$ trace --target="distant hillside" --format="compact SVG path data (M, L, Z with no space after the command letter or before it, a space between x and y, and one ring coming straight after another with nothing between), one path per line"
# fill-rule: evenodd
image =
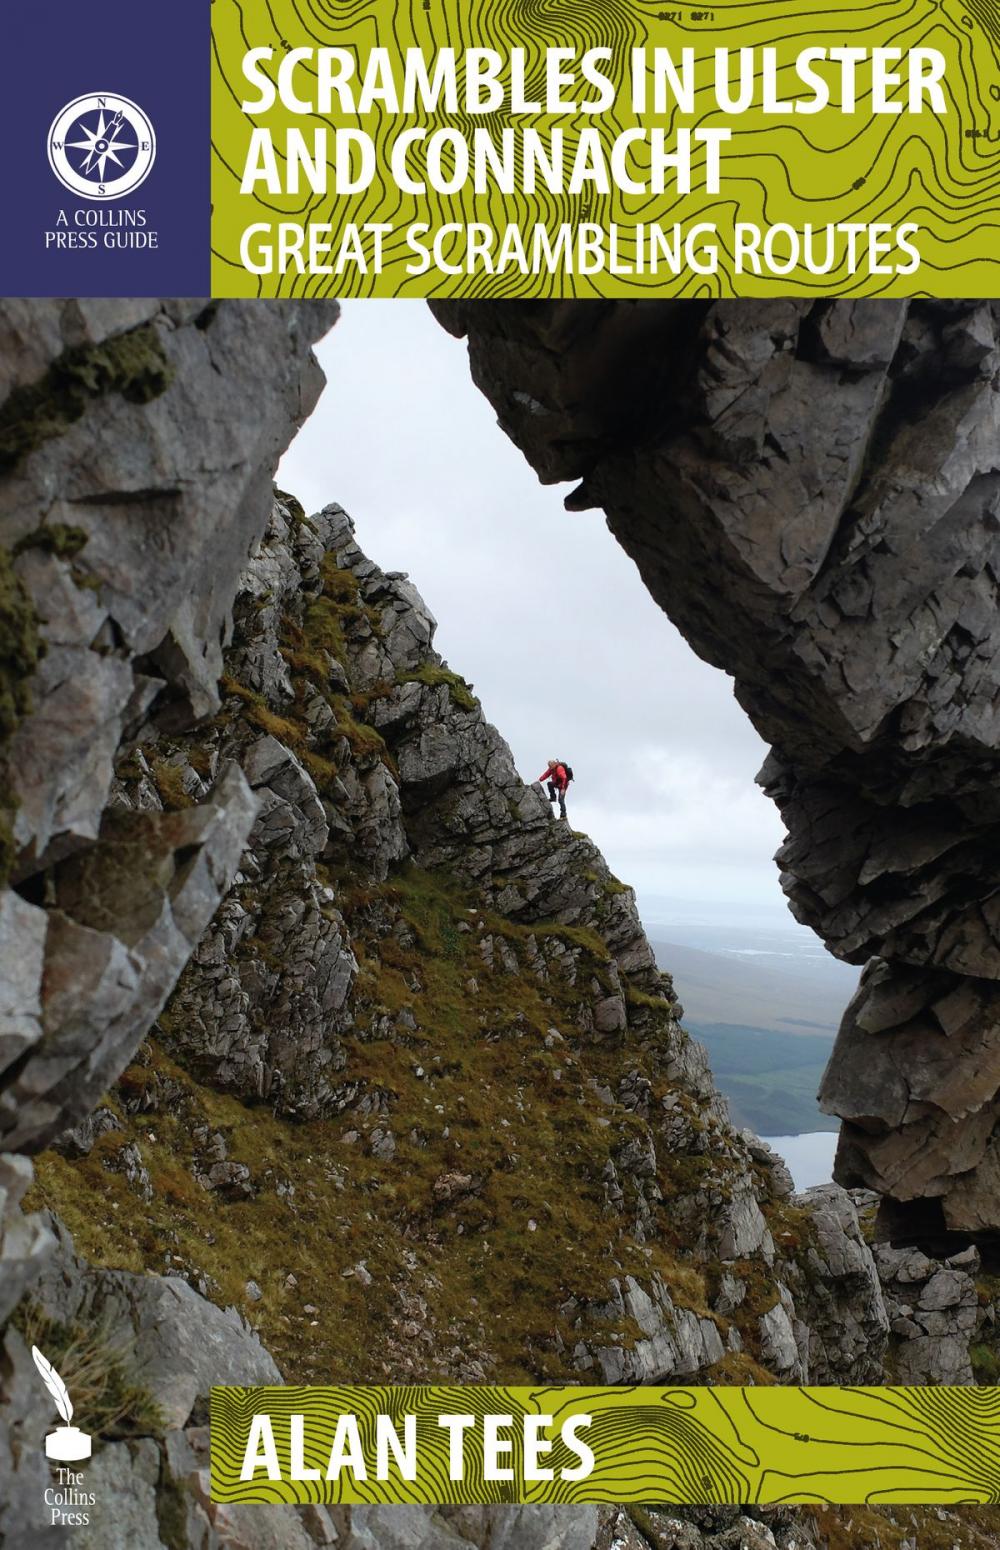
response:
M774 953L712 952L656 939L651 942L661 968L671 973L691 1024L727 1024L802 1035L835 1035L845 1007L857 983L859 971L822 952L780 955Z
M734 1123L766 1136L787 1136L822 1130L837 1131L840 1122L820 1112L815 1098L833 1042L829 1037L778 1034L756 1028L731 1025L706 1025L685 1017L685 1025L707 1047L716 1084L728 1099Z
M679 944L655 941L653 945L661 967L669 968L685 1012L684 1025L707 1045L717 1084L729 1100L735 1122L771 1136L837 1129L839 1122L819 1112L816 1094L840 1019L856 983L858 971L823 954L710 952Z

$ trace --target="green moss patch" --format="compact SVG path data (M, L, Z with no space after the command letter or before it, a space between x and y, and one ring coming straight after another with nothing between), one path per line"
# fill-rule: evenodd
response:
M995 1349L983 1342L971 1344L969 1351L970 1360L976 1383L985 1386L995 1386L1000 1378L1000 1356Z
M98 344L81 345L64 351L37 382L14 389L0 408L0 471L7 471L48 440L61 434L82 415L91 401L116 392L131 403L145 404L165 392L174 373L156 328L150 322Z
M377 634L380 630L380 619L376 610L360 601L360 583L350 570L338 567L333 553L327 552L320 562L322 585L320 593L309 603L301 620L287 619L283 622L282 651L293 670L310 675L322 689L328 678L322 653L326 652L346 668L348 664L347 642L358 629Z
M418 682L430 687L447 686L453 705L467 711L474 711L480 708L478 701L465 679L442 665L429 663L423 663L420 667L399 676L397 681L401 684L411 682Z
M10 553L0 546L0 744L12 734L19 720L28 710L30 699L29 681L43 650L39 629L39 622L33 603L13 569Z
M89 537L88 533L79 526L60 523L55 523L39 527L18 540L14 549L15 556L32 549L41 551L66 559L71 559L77 556L87 544Z

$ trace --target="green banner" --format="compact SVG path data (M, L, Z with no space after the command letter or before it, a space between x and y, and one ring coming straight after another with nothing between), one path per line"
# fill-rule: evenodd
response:
M211 1403L212 1498L218 1502L419 1504L518 1503L802 1504L979 1504L1000 1501L1000 1388L685 1388L292 1386L213 1389Z
M995 295L1000 277L1000 13L994 3L966 5L963 0L904 0L816 7L738 0L717 6L664 8L661 0L583 0L572 6L529 7L510 0L362 0L344 8L292 0L214 0L213 290L219 296L754 296L783 294L977 297Z

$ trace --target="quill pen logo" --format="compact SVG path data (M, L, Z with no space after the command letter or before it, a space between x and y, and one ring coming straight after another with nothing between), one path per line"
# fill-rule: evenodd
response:
M62 1462L75 1462L90 1458L92 1449L90 1436L72 1425L73 1405L65 1384L59 1374L37 1346L32 1346L32 1355L36 1366L65 1424L46 1436L45 1451L48 1458Z

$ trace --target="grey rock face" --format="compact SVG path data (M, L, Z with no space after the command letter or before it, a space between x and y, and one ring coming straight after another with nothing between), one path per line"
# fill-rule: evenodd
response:
M76 1126L64 1131L52 1144L53 1148L66 1156L75 1158L87 1156L101 1135L120 1128L120 1122L112 1110L104 1105L95 1110Z
M943 1227L955 1232L990 1232L996 1215L997 1155L993 1132L1000 1112L996 1103L997 1025L1000 989L996 981L925 969L895 967L878 958L867 967L858 991L845 1014L834 1054L823 1081L821 1101L844 1118L837 1164L846 1175L904 1205L933 1200Z
M1000 1065L994 1045L1000 960L996 922L998 775L997 501L1000 494L997 310L994 303L777 300L609 306L434 303L435 314L453 333L468 336L473 376L542 480L582 479L569 507L600 506L655 597L703 658L735 676L737 697L773 750L759 778L780 808L790 834L777 858L792 911L850 963L879 958L877 1008L872 980L847 1015L824 1092L825 1103L847 1120L837 1173L844 1183L876 1186L899 1203L935 1201L938 1225L958 1231L1000 1228L992 1136Z
M20 1208L21 1199L31 1182L32 1172L30 1161L26 1157L15 1154L0 1154L0 1263L4 1270L0 1282L0 1325L6 1320L29 1286L33 1285L55 1244L54 1236L40 1217L24 1215Z
M914 1250L893 1248L880 1243L874 1253L885 1292L886 1310L892 1335L891 1361L894 1381L903 1384L968 1384L974 1382L969 1351L981 1321L979 1299L973 1275L978 1268L978 1255L964 1268L952 1262L940 1263Z
M235 1383L279 1383L281 1374L256 1337L236 1315L206 1302L180 1280L94 1269L77 1259L65 1234L50 1234L50 1253L30 1285L33 1317L84 1331L88 1339L104 1340L127 1365L130 1379L157 1400L158 1418L149 1434L104 1446L87 1467L87 1488L99 1497L89 1521L70 1530L86 1545L160 1545L161 1491L175 1481L191 1494L189 1543L213 1549L220 1543L198 1503L195 1478L204 1467L182 1441L193 1407L207 1408L209 1387L226 1372ZM20 1333L9 1324L0 1346L0 1456L5 1487L0 1505L0 1537L15 1550L65 1541L66 1527L51 1528L42 1494L51 1482L41 1443L52 1422L51 1403Z
M21 640L5 638L4 692L15 712L0 723L0 958L0 1137L13 1152L34 1151L84 1117L127 1061L159 1011L232 878L255 807L238 770L221 771L208 800L184 813L163 815L148 791L134 814L116 810L111 761L144 719L212 711L237 574L270 509L270 480L277 458L315 400L322 380L308 347L336 316L336 308L142 301L0 302L0 396L6 427L0 458L0 562ZM13 1224L3 1238L4 1282L12 1289L45 1240L43 1231ZM245 400L253 389L255 414L222 420L217 413L219 391ZM20 896L5 885L8 871L22 884Z
M339 1542L333 1522L323 1509L276 1508L264 1512L220 1506L210 1502L207 1428L202 1425L210 1386L224 1376L238 1385L280 1382L279 1371L258 1340L233 1311L226 1312L201 1299L184 1281L96 1270L77 1260L65 1235L32 1287L32 1315L87 1332L83 1338L107 1342L127 1368L129 1381L155 1395L158 1410L148 1418L146 1432L121 1441L105 1441L85 1468L85 1488L97 1498L86 1523L52 1528L42 1494L52 1481L40 1442L52 1422L51 1405L20 1333L9 1326L3 1343L0 1388L0 1461L5 1466L0 1526L4 1544L18 1550L63 1543L68 1530L85 1546L153 1550L182 1543L204 1550L240 1545L246 1550L300 1550Z
M216 908L236 868L256 807L240 771L225 771L210 801L179 814L108 812L98 844L57 864L50 877L54 908L45 911L26 906L45 931L45 1001L41 1008L39 1057L22 1059L0 1093L0 1134L8 1147L32 1152L84 1117L125 1065L162 1006Z
M608 1305L590 1311L604 1322L634 1321L642 1336L630 1347L610 1345L592 1347L585 1342L578 1345L576 1365L584 1381L599 1381L605 1384L661 1384L677 1377L689 1377L713 1365L725 1356L725 1348L716 1325L711 1318L701 1318L690 1310L676 1307L660 1276L652 1276L649 1292L633 1277L611 1282L612 1298Z
M761 1348L768 1366L793 1381L800 1379L802 1372L795 1332L789 1310L784 1301L779 1301L774 1307L763 1314L759 1322L761 1333Z
M832 1183L793 1197L791 1203L809 1211L813 1228L812 1242L800 1252L788 1278L800 1322L795 1332L804 1349L806 1381L817 1383L877 1383L883 1371L888 1329L888 1318L876 1261L860 1230L856 1208L847 1192Z
M48 650L35 676L32 711L16 732L9 765L18 806L14 820L21 874L48 856L96 839L111 777L111 763L129 718L168 696L198 714L213 711L233 591L250 543L266 522L273 469L289 438L316 400L322 380L308 347L335 319L336 307L184 302L90 305L67 301L33 313L18 305L14 372L28 374L40 356L46 367L5 402L15 424L0 497L0 542L21 551L14 568L38 609ZM236 400L254 398L254 415L219 418L219 393ZM69 411L47 407L68 377L76 391ZM71 527L77 549L71 563L58 552L60 537ZM109 624L117 642L110 652L102 644Z
M0 454L0 567L3 665L0 677L0 1130L0 1322L27 1289L35 1292L56 1240L46 1221L22 1215L18 1204L32 1176L26 1156L64 1132L67 1155L87 1153L101 1128L86 1116L130 1058L163 1005L232 879L257 808L240 770L219 766L206 783L192 771L177 773L197 805L166 814L148 774L131 812L119 801L111 764L144 724L212 713L237 576L266 521L276 460L318 396L321 378L308 346L335 319L336 307L175 301L6 301L0 302L0 398L6 427ZM38 1447L21 1439L40 1434L36 1376L19 1336L9 1328L0 1432L0 1466L6 1482L0 1534L9 1545L48 1543L35 1511L44 1489ZM132 1480L115 1527L121 1542L158 1544L149 1515L146 1446L108 1450L108 1484ZM161 1299L155 1318L179 1331L169 1307L189 1293L143 1281L135 1299ZM125 1146L118 1159L140 1200L151 1188L138 1148ZM190 1313L187 1341L210 1339L218 1309ZM254 404L253 415L219 416L219 396ZM127 1495L142 1518L128 1519Z
M306 766L290 746L240 720L227 737L226 755L240 760L258 803L258 816L239 866L239 881L200 943L161 1030L170 1047L195 1059L200 1070L211 1069L218 1084L251 1097L263 1097L307 1118L336 1108L342 1099L339 1077L345 1063L338 1035L353 1024L348 1002L358 968L332 893L316 872L332 835L353 831L335 809L326 807ZM295 524L284 507L277 505L239 583L236 600L237 644L233 665L276 714L288 708L294 694L279 643L279 631L289 609L302 610L318 592L318 565L325 551L320 524ZM367 851L378 875L401 846L393 836L398 814L391 809L383 784L373 778L357 798L362 830L376 834ZM218 757L217 731L210 734L211 757ZM124 800L136 801L136 790L129 782ZM308 734L314 744L325 730Z
M239 868L240 879L203 938L161 1028L168 1045L224 1086L307 1117L340 1109L357 1094L344 1066L342 1035L355 1026L354 985L357 967L333 890L323 886L321 871L343 854L375 884L408 858L427 868L445 868L509 918L595 927L610 950L606 984L596 984L586 1017L588 1029L614 1040L628 1027L624 981L669 1003L673 989L657 969L636 911L634 894L614 883L606 862L589 840L552 821L548 803L516 773L510 750L471 695L433 649L435 621L409 579L380 571L356 545L351 519L335 504L305 521L280 499L238 585L229 680L259 696L274 724L289 730L254 737L242 717L209 738L208 757L238 760L258 802L258 816ZM338 657L314 638L324 602L323 566L353 599L343 640L327 632ZM349 695L365 698L365 714L386 744L388 759L375 744L352 744L341 732ZM678 1078L712 1094L710 1078L679 1033L674 1047ZM571 974L572 947L555 940L536 950L539 966L545 954ZM481 945L514 973L518 966L506 941L488 938ZM748 1253L760 1246L762 1221L752 1200L745 1209L758 1217L757 1229L737 1229ZM142 773L121 790L120 801L137 807L144 787ZM322 797L306 764L318 756L324 773ZM323 664L304 687L298 665L302 662ZM286 739L301 738L300 754Z
M154 1395L167 1431L186 1426L196 1405L206 1406L211 1383L262 1384L281 1381L279 1370L258 1339L233 1310L224 1311L202 1298L182 1279L96 1269L76 1259L65 1240L32 1288L32 1302L47 1318L62 1324L78 1324L89 1329L127 1331L131 1366L136 1379Z
M0 954L5 970L0 991L0 1060L5 1068L12 1065L38 1042L42 1033L41 988L45 957L46 919L43 912L32 907L11 890L4 890L0 895Z
M598 1530L598 1509L591 1507L527 1507L500 1509L485 1507L444 1508L432 1513L418 1508L352 1508L349 1531L344 1542L345 1550L439 1550L461 1550L490 1546L492 1550L592 1550Z
M32 1550L36 1544L48 1550L63 1542L63 1532L53 1528L44 1513L44 1492L50 1481L44 1450L39 1445L52 1423L52 1409L49 1397L38 1381L38 1374L28 1348L18 1331L8 1326L0 1346L0 1464L4 1485L0 1509L0 1539L15 1550Z
M157 1515L157 1488L160 1472L160 1451L153 1439L145 1438L136 1442L112 1444L103 1449L86 1472L87 1489L95 1494L98 1505L88 1516L92 1520L74 1530L74 1537L81 1545L103 1550L158 1550L162 1543Z
M344 1550L426 1550L439 1546L444 1550L764 1550L778 1546L785 1550L811 1550L820 1543L799 1515L772 1509L755 1509L751 1518L734 1509L682 1509L565 1507L479 1508L443 1508L431 1515L418 1509L352 1508Z

